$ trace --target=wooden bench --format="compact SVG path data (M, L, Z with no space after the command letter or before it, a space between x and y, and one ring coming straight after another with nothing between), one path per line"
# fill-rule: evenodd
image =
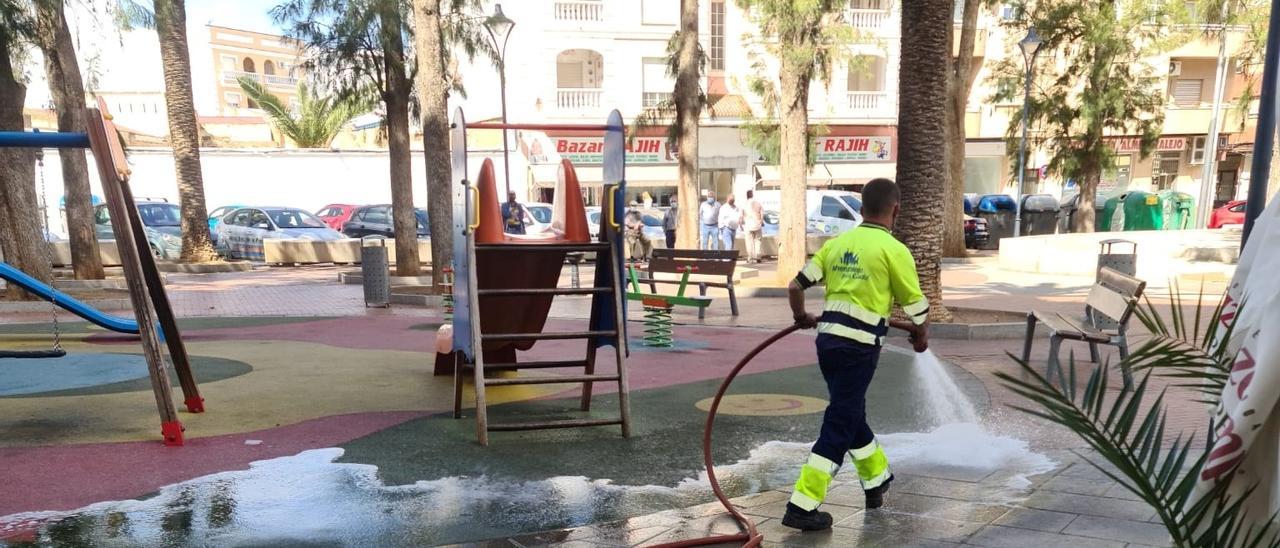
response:
M681 280L656 278L656 274L681 274L687 272L690 267L699 275L725 276L725 282L705 281L692 281L698 285L700 297L706 297L707 287L725 288L728 292L732 316L737 316L739 311L735 293L733 276L739 254L739 250L708 250L662 249L654 248L648 265L647 276L639 279L639 283L648 284L652 293L657 294L657 284L681 284ZM704 319L706 307L700 307L698 317Z
M1117 346L1121 360L1128 357L1127 324L1145 288L1146 282L1106 267L1100 269L1097 282L1090 290L1082 317L1070 316L1052 312L1034 311L1028 314L1026 335L1022 358L1025 363L1029 360L1037 323L1044 323L1050 330L1050 349L1045 377L1051 382L1055 371L1062 377L1059 352L1063 340L1083 341L1089 344L1091 361L1100 365L1099 344ZM1125 387L1129 389L1132 385L1132 373L1122 365L1122 373ZM1104 320L1114 322L1115 327L1110 327L1111 323Z

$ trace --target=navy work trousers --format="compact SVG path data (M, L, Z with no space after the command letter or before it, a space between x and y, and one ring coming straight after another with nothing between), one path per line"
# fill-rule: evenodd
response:
M828 334L819 334L816 341L819 365L829 391L829 404L825 411L823 422L818 440L811 451L840 465L847 451L868 446L874 439L874 434L866 420L866 393L874 375L880 353L880 347L856 342L840 336Z

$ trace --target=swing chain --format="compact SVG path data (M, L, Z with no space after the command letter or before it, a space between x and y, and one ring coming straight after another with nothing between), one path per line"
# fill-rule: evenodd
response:
M37 169L39 173L40 189L41 235L45 258L48 262L52 273L53 263L52 244L49 240L50 235L48 218L47 187L44 166L44 150L40 148L37 152ZM49 301L53 326L54 344L53 350L62 351L59 320L57 311L58 307L56 293L51 293Z

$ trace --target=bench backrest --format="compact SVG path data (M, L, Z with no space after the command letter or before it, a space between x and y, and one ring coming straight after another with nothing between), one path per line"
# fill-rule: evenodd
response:
M724 275L732 278L735 269L739 251L735 250L694 250L672 249L654 249L649 264L649 272L654 273L675 273L682 272L685 267L692 267L696 268L695 274L704 275Z
M1145 282L1112 269L1103 267L1099 272L1098 281L1091 289L1086 301L1086 315L1097 323L1097 316L1102 316L1113 321L1123 329L1145 289Z

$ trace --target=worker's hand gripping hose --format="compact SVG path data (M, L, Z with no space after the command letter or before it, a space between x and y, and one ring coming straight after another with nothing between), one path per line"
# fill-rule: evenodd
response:
M716 497L727 510L745 528L744 532L732 535L718 535L657 545L653 548L679 548L710 545L735 542L742 542L744 547L755 547L761 544L763 537L757 530L753 521L731 504L719 485L714 470L712 451L712 434L717 411L723 397L731 384L741 370L762 351L784 337L801 328L799 325L792 325L771 336L746 354L729 373L720 386L709 409L703 437L703 454L709 483Z

